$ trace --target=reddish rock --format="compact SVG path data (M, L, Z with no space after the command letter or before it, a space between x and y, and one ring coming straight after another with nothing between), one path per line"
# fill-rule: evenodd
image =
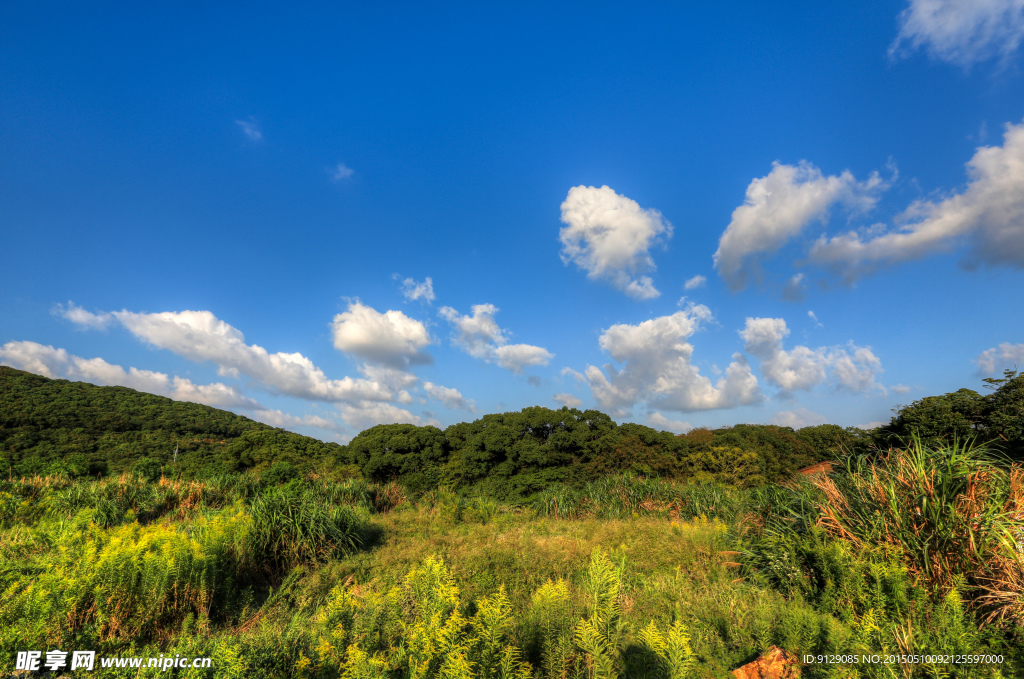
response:
M756 660L732 671L732 675L738 679L797 679L800 675L800 664L798 658L793 654L788 652L777 646L773 646Z

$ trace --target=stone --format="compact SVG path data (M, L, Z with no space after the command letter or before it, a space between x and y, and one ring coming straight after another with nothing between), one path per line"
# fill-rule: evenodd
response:
M800 662L796 656L777 646L773 646L754 661L732 671L732 675L737 679L797 679L800 675Z

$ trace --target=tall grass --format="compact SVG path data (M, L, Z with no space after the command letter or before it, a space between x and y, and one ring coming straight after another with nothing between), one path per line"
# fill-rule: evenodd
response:
M677 520L688 520L699 517L733 520L740 508L744 491L713 483L680 483L657 478L646 478L627 474L594 481L578 489L566 486L552 488L540 494L532 503L533 508L542 516L567 519L593 518L616 519L647 515L658 515Z
M818 479L815 484L824 494L825 501L820 504L819 524L831 534L857 547L884 545L899 552L911 571L941 596L955 588L956 578L965 578L968 584L988 592L985 602L996 617L1012 616L1024 624L1024 608L1020 586L1024 556L1020 544L1024 535L1024 470L1016 465L1008 469L997 465L982 449L958 443L929 449L916 439L909 447L891 452L873 465L856 458L850 460L844 473Z
M247 537L246 555L253 570L261 570L268 575L276 574L298 565L320 563L331 557L355 550L363 544L367 528L364 519L350 507L333 505L321 497L313 490L291 484L271 489L253 499L249 508L251 523Z

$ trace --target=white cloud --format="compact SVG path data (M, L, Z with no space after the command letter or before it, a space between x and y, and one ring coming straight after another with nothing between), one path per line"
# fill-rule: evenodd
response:
M405 299L412 301L419 300L423 300L429 303L435 301L435 294L433 288L431 277L427 277L423 282L418 282L411 278L405 278L401 284L401 291ZM398 279L401 277L397 274L394 274L393 278Z
M430 382L424 382L423 385L424 390L431 399L439 402L447 408L452 409L463 409L472 412L476 411L475 405L472 401L465 399L461 393L456 389L434 384Z
M133 367L126 370L120 365L112 364L99 357L88 359L70 354L65 350L29 341L13 341L0 346L0 364L24 370L51 378L84 381L103 386L122 386L183 401L189 401L221 408L251 409L260 407L256 401L244 396L235 389L221 383L198 385L188 379Z
M870 430L886 425L890 423L889 421L872 421L865 423L856 425L857 428L866 430Z
M900 15L900 32L888 51L891 57L906 56L918 49L925 48L932 57L964 67L997 56L1005 61L1015 53L1024 38L1024 0L911 0L909 5Z
M647 418L647 424L652 427L659 428L664 431L669 431L678 434L689 432L694 427L688 422L669 419L659 412L655 411L649 414Z
M890 386L889 390L897 394L901 394L901 395L909 393L913 389L909 386L901 384Z
M527 367L548 365L554 355L542 347L525 344L497 346L494 350L495 361L498 365L515 373L521 373Z
M496 364L513 372L520 373L527 367L547 364L555 356L542 347L525 344L508 345L507 333L500 328L494 320L494 315L499 311L493 304L480 304L471 306L472 315L461 315L454 308L445 306L439 310L439 315L450 323L455 331L452 337L452 342L471 356Z
M790 333L784 318L748 318L744 329L739 333L745 344L745 350L760 360L763 375L766 381L779 387L785 392L796 390L809 390L825 381L830 372L840 386L856 392L881 388L876 381L877 374L881 372L881 362L868 347L860 347L851 343L846 347L811 349L805 346L797 346L788 351L783 349L783 341Z
M822 328L823 324L819 320L815 313L811 310L808 311L808 316L814 323L816 328Z
M850 172L844 171L838 176L824 176L819 169L804 160L797 165L785 165L775 161L768 176L754 179L747 188L745 202L734 210L731 221L722 236L714 258L716 268L733 291L743 289L747 284L760 256L776 252L814 220L826 218L829 208L840 201L853 209L866 210L874 206L877 192L887 186L875 172L864 182L857 182Z
M398 311L390 310L382 314L371 307L357 301L349 303L348 310L335 316L331 326L335 348L366 360L394 367L431 363L432 358L421 350L432 341L424 324Z
M997 347L983 351L976 359L980 374L989 375L996 373L997 365L1007 367L1024 365L1024 344L1013 345L1008 342L1004 342Z
M822 236L810 250L810 261L833 268L848 280L852 280L882 264L902 262L953 248L958 241L967 241L972 249L963 261L968 268L980 264L1024 268L1024 123L1006 126L1003 147L980 147L967 164L969 182L964 190L938 202L924 200L915 202L896 219L900 229L881 234L848 232L830 239Z
M354 174L354 170L350 168L344 163L339 162L338 164L329 170L332 179L336 181L342 181L349 178Z
M398 424L405 423L419 426L430 425L440 427L440 422L432 418L425 420L407 410L388 403L363 402L359 404L339 404L339 409L345 423L360 432L379 424Z
M83 328L94 329L105 329L109 324L115 320L111 313L95 314L84 309L76 305L69 300L67 307L58 303L52 308L52 313L65 319Z
M493 304L480 304L471 306L472 315L460 315L454 308L446 306L440 309L439 315L454 326L455 332L452 341L467 353L476 358L489 359L493 350L493 346L507 342L506 338L494 319L494 314L499 311Z
M552 399L558 403L570 408L576 408L583 404L581 399L569 393L557 393L553 395Z
M685 281L683 288L686 290L693 290L699 288L704 287L706 283L706 277L702 275L696 275Z
M617 193L607 186L597 187L577 186L570 189L567 197L561 206L561 221L567 225L558 233L562 244L561 258L565 264L572 262L587 272L588 278L608 281L616 288L637 299L650 299L660 295L649 276L639 275L656 269L649 249L672 236L672 227L657 210L641 208L638 203Z
M149 313L135 313L124 310L109 313L136 337L154 346L165 349L190 360L211 362L217 365L219 374L234 377L244 375L272 391L305 399L333 401L389 400L395 395L391 389L371 380L346 377L340 380L330 379L306 357L298 353L270 353L259 345L246 345L243 333L206 311L192 311Z
M604 409L618 416L626 415L637 402L645 401L652 407L667 410L686 411L726 408L759 402L762 398L757 382L742 355L735 354L723 377L715 385L691 363L693 348L686 340L697 330L701 322L711 320L711 312L705 305L693 305L672 315L655 318L636 325L618 324L607 329L599 339L600 345L615 361L626 364L619 370L612 363L604 366L607 376L597 367L588 365L586 375L595 398Z
M801 272L790 277L782 288L781 297L786 300L793 301L803 301L805 294L805 286L804 281L805 275Z
M559 372L563 376L570 376L575 380L580 383L585 383L587 380L586 376L579 372L569 367L565 367Z
M790 427L794 429L799 429L805 427L818 425L827 423L827 418L811 411L802 407L797 409L781 411L774 414L771 419L771 423L776 425Z
M247 138L254 142L259 142L263 140L263 135L259 125L254 118L250 117L248 119L235 121Z
M252 419L274 427L289 429L296 427L312 427L329 431L339 432L343 431L342 425L333 420L319 416L312 415L296 416L279 410L262 408L249 413Z

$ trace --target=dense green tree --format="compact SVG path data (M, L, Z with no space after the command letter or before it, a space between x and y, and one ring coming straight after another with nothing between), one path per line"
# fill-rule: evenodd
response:
M351 441L348 447L348 453L351 459L362 471L367 478L377 481L397 481L414 492L421 492L437 486L441 479L441 470L448 457L449 447L443 433L434 426L422 427L410 424L376 425L362 432Z
M955 392L922 398L906 406L898 407L891 422L879 430L876 437L884 446L901 447L915 435L921 438L926 445L931 446L954 440L963 441L976 438L983 433L985 400L980 394L970 389L962 388Z

